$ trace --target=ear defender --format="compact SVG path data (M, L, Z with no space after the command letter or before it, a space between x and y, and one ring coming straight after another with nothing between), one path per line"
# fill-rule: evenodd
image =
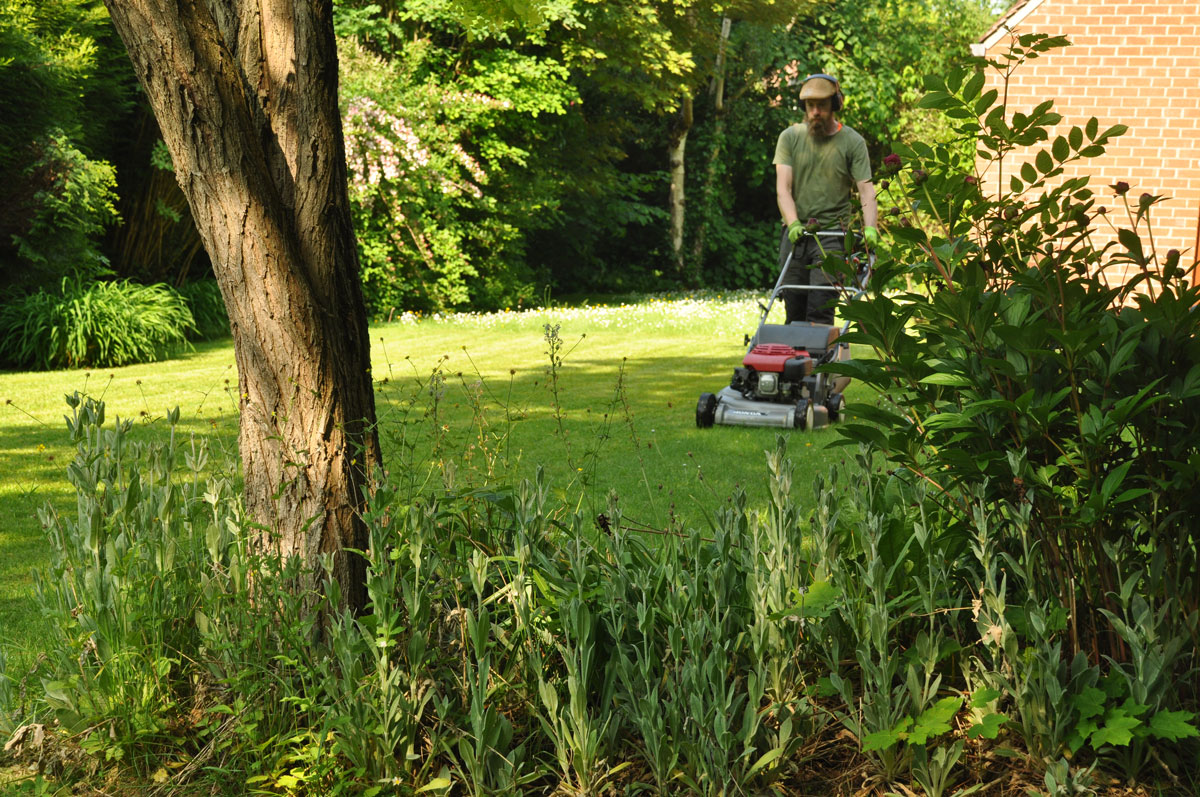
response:
M807 76L801 86L802 93L803 91L803 85L814 79L823 79L829 82L833 85L835 91L831 98L831 107L834 112L840 112L844 105L844 95L840 87L840 82L834 77L830 75L822 73L815 73Z

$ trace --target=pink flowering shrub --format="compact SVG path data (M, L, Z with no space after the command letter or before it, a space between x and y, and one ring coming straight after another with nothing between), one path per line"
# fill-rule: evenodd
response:
M343 125L350 197L358 241L361 276L369 313L383 319L408 310L431 311L496 303L495 296L481 297L481 290L498 281L492 276L521 255L518 226L506 215L513 204L489 189L489 173L520 154L487 137L498 115L513 111L511 102L481 92L434 84L418 77L412 65L386 62L345 41L342 48ZM521 289L515 279L507 284L510 293Z

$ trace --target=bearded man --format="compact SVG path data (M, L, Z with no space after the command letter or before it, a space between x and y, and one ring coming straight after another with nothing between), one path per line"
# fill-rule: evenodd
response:
M786 285L825 286L833 283L829 275L818 267L828 252L845 252L845 236L853 223L852 187L858 190L863 215L862 239L872 248L878 243L876 195L865 141L859 133L841 123L837 117L844 105L844 96L836 79L826 74L811 74L802 82L799 96L805 107L805 122L791 125L779 136L773 162L776 168L776 193L783 224L780 248L780 268L787 262L788 255L795 250L782 283ZM830 289L785 291L786 322L803 321L832 325L838 291Z

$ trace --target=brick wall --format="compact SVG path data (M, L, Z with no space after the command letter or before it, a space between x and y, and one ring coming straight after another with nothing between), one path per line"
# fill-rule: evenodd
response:
M1066 36L1073 44L1026 63L1016 72L1009 86L1008 110L1025 112L1049 98L1064 121L1050 138L1097 117L1101 131L1114 124L1125 124L1130 131L1112 142L1104 156L1086 161L1067 172L1066 177L1088 174L1099 201L1124 216L1124 211L1108 186L1120 180L1130 183L1133 203L1142 192L1170 197L1153 209L1154 242L1161 258L1172 247L1185 253L1181 262L1194 263L1200 239L1200 3L1175 0L1034 0L1013 8L1016 34L1035 32ZM1010 40L1004 35L986 50L989 57L1005 52ZM1025 159L1019 156L1006 170L1008 174Z

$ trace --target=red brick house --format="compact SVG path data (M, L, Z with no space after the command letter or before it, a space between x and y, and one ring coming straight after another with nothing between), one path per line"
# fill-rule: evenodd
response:
M1095 116L1102 130L1114 124L1127 124L1129 132L1112 142L1104 156L1084 162L1065 176L1089 175L1098 199L1113 209L1122 209L1108 186L1121 180L1130 183L1133 202L1143 192L1170 197L1153 209L1153 236L1160 259L1171 247L1184 253L1182 263L1194 263L1200 247L1200 2L1188 0L1018 0L971 50L977 55L996 56L1006 50L1013 32L1064 35L1073 45L1025 63L1014 75L1009 87L1009 111L1027 111L1049 98L1063 118L1058 134Z

